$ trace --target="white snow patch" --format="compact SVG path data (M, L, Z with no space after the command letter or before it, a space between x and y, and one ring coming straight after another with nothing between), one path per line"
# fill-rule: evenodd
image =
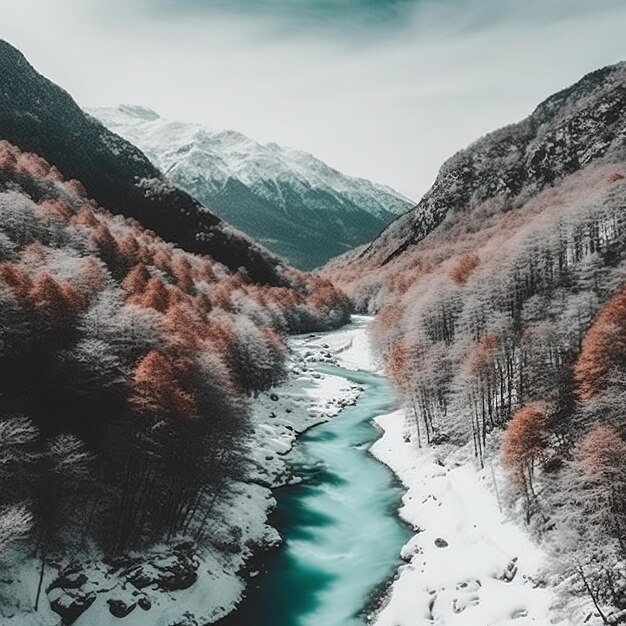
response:
M372 447L372 453L396 473L407 488L400 514L417 532L403 549L403 556L409 563L401 567L385 605L374 621L375 626L414 626L423 622L451 626L497 626L530 624L549 626L553 593L540 577L545 556L523 529L506 518L499 508L494 489L495 474L490 469L476 470L469 449L463 448L441 460L435 448L420 448L406 437L403 410L376 419L384 434Z
M368 326L374 318L366 315L352 315L352 323L337 331L297 337L293 340L294 347L307 362L321 362L333 364L350 370L377 371L381 368L371 347L367 330Z

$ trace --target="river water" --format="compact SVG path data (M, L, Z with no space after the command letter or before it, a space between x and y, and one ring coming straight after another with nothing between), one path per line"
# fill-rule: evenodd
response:
M410 531L400 521L396 513L402 493L391 471L367 452L380 433L372 422L373 418L391 411L394 401L392 388L386 379L373 373L357 372L332 366L319 365L320 372L341 376L358 383L364 388L355 405L346 408L335 418L311 429L301 436L288 458L292 472L303 480L299 483L276 490L277 508L272 520L284 539L282 546L272 554L257 576L251 580L247 596L235 612L220 622L220 626L364 626L364 612L376 591L389 579L400 564L400 550L410 537Z

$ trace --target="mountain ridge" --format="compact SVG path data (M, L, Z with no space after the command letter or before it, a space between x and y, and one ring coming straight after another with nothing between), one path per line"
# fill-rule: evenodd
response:
M626 104L626 85L615 78L626 76L626 62L621 62L589 73L575 83L550 96L538 105L530 115L520 121L491 132L473 142L444 162L433 185L414 208L390 224L381 235L360 253L360 258L375 257L380 264L387 264L442 223L450 211L468 210L479 202L498 196L514 203L522 191L535 193L614 149L619 149L626 132L622 122ZM602 128L603 142L596 141L593 134ZM548 125L554 122L557 126L550 132ZM611 90L612 79L616 89Z
M80 180L90 197L114 212L136 219L159 235L191 252L209 254L233 270L244 266L252 279L258 282L280 284L281 279L277 272L280 260L223 221L186 192L173 186L137 147L109 130L101 123L81 110L69 93L36 71L20 51L4 40L0 40L0 80L4 86L0 93L0 136L25 151L37 154L57 166L66 177Z

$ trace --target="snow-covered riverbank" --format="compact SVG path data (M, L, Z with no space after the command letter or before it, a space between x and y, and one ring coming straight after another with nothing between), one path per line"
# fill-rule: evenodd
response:
M292 481L285 458L301 433L338 415L345 406L354 404L362 389L359 385L338 376L320 373L313 368L316 363L331 363L348 369L374 371L377 367L367 336L368 316L353 316L353 323L335 331L295 336L290 339L291 354L287 379L274 389L263 393L253 400L254 444L249 453L255 470L244 481L231 486L229 494L221 500L216 514L223 520L222 529L241 528L240 542L244 552L231 554L223 551L213 551L204 556L198 572L199 580L185 597L176 596L177 605L184 604L200 624L216 622L234 609L245 591L247 577L256 577L256 572L249 563L280 543L280 536L268 522L268 516L276 504L272 491ZM165 600L163 608L168 614L172 612L172 604ZM155 626L169 625L168 620L155 622Z
M345 405L354 404L361 387L341 377L315 372L309 362L327 360L329 354L321 335L304 335L290 339L292 350L287 379L279 386L251 400L254 434L249 453L249 470L240 482L230 483L216 502L212 516L215 521L209 531L213 546L193 556L189 568L195 572L195 582L187 588L168 590L152 584L140 591L129 581L125 567L118 571L104 563L96 551L60 558L56 566L47 568L43 586L46 590L57 581L58 573L76 559L78 573L62 587L52 588L44 594L37 612L32 611L39 573L39 561L18 551L5 556L2 566L3 583L0 589L0 623L4 626L59 626L59 614L51 609L51 602L75 617L74 626L106 626L117 624L128 626L193 626L215 622L231 611L242 597L246 584L242 572L248 571L250 562L281 542L278 534L268 523L268 515L275 505L272 490L291 481L284 458L300 433L337 415ZM135 555L138 565L151 574L167 577L179 564L171 546L158 546L149 553ZM132 609L123 617L115 617L109 608L111 602ZM354 329L350 326L337 331L341 343L347 343Z
M398 410L375 420L384 434L371 448L372 454L392 469L407 489L399 515L416 531L401 553L407 564L401 567L374 622L376 626L420 626L427 623L454 626L548 625L552 593L539 580L543 556L522 529L508 520L499 509L493 481L504 484L498 472L476 470L470 450L449 451L419 448L405 437L404 412ZM318 372L314 365L324 362L352 370L379 371L379 367L369 345L367 333L368 318L355 316L354 323L335 332L293 337L289 376L283 384L253 400L254 435L248 472L241 482L230 484L219 499L212 517L216 520L210 530L213 548L193 556L196 579L188 588L171 591L150 587L140 593L149 600L149 610L139 605L121 619L110 614L110 600L121 600L129 605L138 602L137 590L124 576L94 558L82 566L87 579L80 592L95 593L95 601L75 622L76 626L110 626L197 626L218 621L233 610L241 599L248 581L256 576L255 563L281 540L267 519L276 502L272 490L294 481L285 458L300 433L337 415L347 405L354 404L362 388L340 376ZM5 568L6 578L12 580L0 605L3 626L56 626L60 620L45 600L36 614L31 609L37 574L35 560L23 562L15 571ZM170 547L164 546L150 555L137 555L148 571L171 565ZM52 590L52 595L70 603L75 589ZM50 570L43 587L50 585L57 572Z
M521 527L508 520L499 508L493 479L503 487L503 478L489 467L478 471L470 449L464 448L443 458L437 449L419 448L404 436L404 411L398 411L377 420L385 435L372 447L373 454L392 468L407 488L400 514L417 532L403 550L403 557L411 562L401 568L386 605L376 619L375 626L415 626L422 623L444 624L448 626L495 626L531 624L546 626L550 624L549 608L553 599L551 590L544 586L540 574L545 556Z
M375 626L420 626L427 623L455 626L549 625L553 591L546 587L541 577L544 556L522 527L508 519L500 509L497 488L503 489L505 478L497 468L478 469L470 449L421 448L405 437L404 410L399 410L375 420L384 434L371 448L372 454L392 469L407 489L399 515L417 531L403 550L403 558L409 562L400 569L383 606L374 621ZM366 328L360 326L325 338L334 363L352 369L377 370L378 366L369 347Z

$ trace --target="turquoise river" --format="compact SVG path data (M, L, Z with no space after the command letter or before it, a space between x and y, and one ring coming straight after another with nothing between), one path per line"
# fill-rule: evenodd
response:
M293 474L301 478L301 482L276 490L277 508L271 520L284 539L282 546L269 556L257 576L251 579L246 597L235 612L220 622L220 626L363 626L375 595L392 576L400 564L399 553L411 534L396 515L402 492L391 471L369 453L370 446L381 435L372 419L393 410L393 392L386 378L373 373L349 370L321 364L316 369L323 373L337 375L358 383L364 388L355 405L344 408L339 415L327 422L312 428L302 435L288 458Z

